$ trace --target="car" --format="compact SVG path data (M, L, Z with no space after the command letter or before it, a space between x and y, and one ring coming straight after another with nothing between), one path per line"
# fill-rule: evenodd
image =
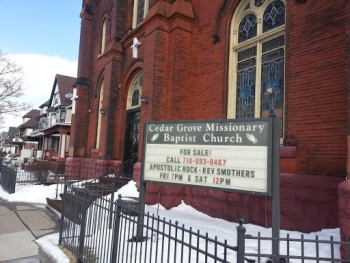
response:
M13 161L17 160L20 155L18 154L7 154L3 159L3 164L9 164L13 163Z

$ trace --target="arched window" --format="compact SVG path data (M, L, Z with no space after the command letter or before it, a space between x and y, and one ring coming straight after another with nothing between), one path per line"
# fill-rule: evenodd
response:
M105 50L106 46L106 40L107 24L107 19L104 19L102 26L101 39L101 50L100 54L103 54Z
M149 8L150 0L134 0L133 19L133 28L135 28L142 22L145 17L147 13Z
M127 110L135 108L142 106L141 105L140 97L142 93L142 87L143 77L142 72L138 72L133 78L130 86L129 87L128 95L127 100Z
M98 149L99 149L101 134L101 124L103 115L102 112L102 111L106 110L103 107L104 82L103 80L100 86L99 101L98 106L98 110L97 114L98 114L97 120L96 135L96 143L95 148Z
M244 0L237 8L231 23L230 57L229 74L228 111L228 118L256 118L277 117L281 119L281 123L283 123L284 100L284 76L285 54L285 0ZM283 137L283 132L281 127L281 137Z

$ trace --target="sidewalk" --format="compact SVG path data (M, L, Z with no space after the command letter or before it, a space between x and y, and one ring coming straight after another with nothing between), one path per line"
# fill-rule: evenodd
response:
M59 223L55 217L47 210L45 205L22 203L9 203L1 199L0 200L0 263L50 263L54 262L41 251L39 246L35 241L36 239L49 234L59 232Z

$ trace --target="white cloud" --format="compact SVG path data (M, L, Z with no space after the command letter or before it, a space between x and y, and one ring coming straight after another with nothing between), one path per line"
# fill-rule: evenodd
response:
M47 101L50 97L56 73L58 74L76 77L77 73L77 61L68 61L67 59L55 56L48 56L37 54L8 54L9 58L19 66L23 67L24 75L24 81L25 95L18 100L31 104L34 109L38 109L40 105ZM5 122L2 126L2 131L8 131L9 126L16 127L22 123L22 117L26 112L18 114L21 117L5 116Z

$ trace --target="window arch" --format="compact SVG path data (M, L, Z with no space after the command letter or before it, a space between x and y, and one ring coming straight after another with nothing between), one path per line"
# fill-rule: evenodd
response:
M245 0L238 6L231 22L229 73L228 108L228 118L263 118L275 116L281 119L281 123L283 123L284 100L284 76L285 54L285 0ZM283 137L282 128L281 130L281 137Z
M143 75L141 71L134 76L129 87L128 95L127 100L127 110L139 107L141 106L141 102L140 97L142 93L143 77Z

